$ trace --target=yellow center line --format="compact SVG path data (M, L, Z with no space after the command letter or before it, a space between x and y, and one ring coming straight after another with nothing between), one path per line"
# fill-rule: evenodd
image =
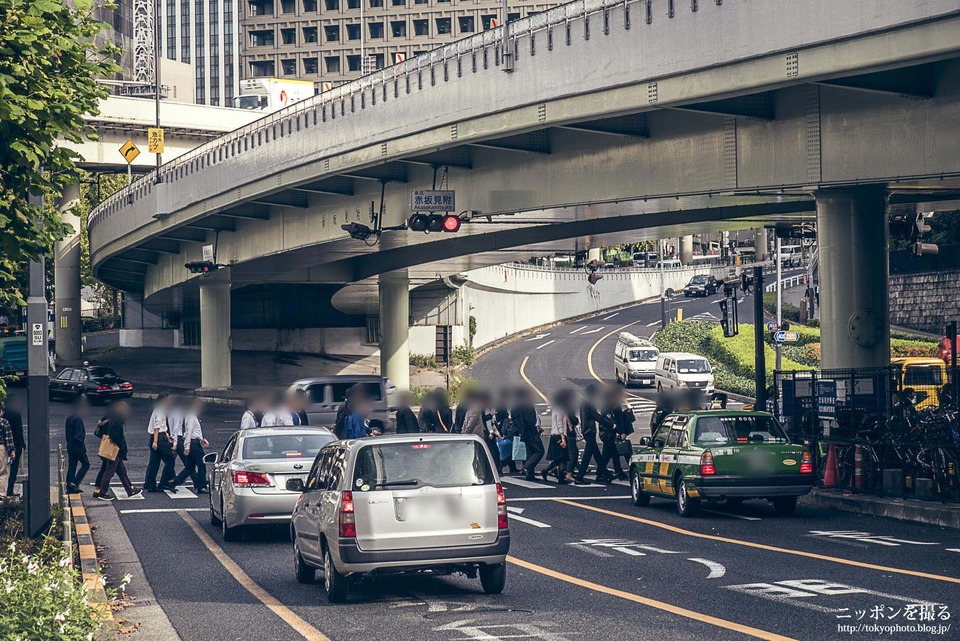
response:
M591 347L587 355L587 362L588 370L592 377L601 383L606 384L608 383L596 374L592 363L592 360L595 349L606 339L628 328L641 322L640 319L617 328L606 334L597 340ZM628 391L625 389L625 393L630 396L636 398L644 398L639 395Z
M508 562L531 571L562 581L597 592L616 597L677 615L711 625L769 641L794 641L790 638L778 634L682 608L678 606L594 583L516 558L512 556L507 556Z
M659 522L596 507L564 499L554 499L555 502L659 528L675 533L693 537L797 556L879 571L912 576L927 579L960 584L960 578L873 564L810 552L785 548L698 532Z
M519 373L522 378L532 390L538 394L542 398L544 402L549 404L549 401L547 397L528 377L525 372L525 367L530 358L529 356L525 356L520 366Z
M236 580L243 587L301 636L308 641L331 641L328 637L309 624L252 580L239 566L202 528L196 520L188 516L187 512L181 510L176 512L194 532L204 545L220 563Z

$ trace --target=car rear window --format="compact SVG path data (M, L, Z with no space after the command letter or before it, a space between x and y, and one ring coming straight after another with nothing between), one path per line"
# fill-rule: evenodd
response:
M346 397L349 390L356 385L362 387L367 398L371 401L378 401L382 400L381 384L372 382L361 383L355 382L331 383L332 395L333 403L341 403L346 400Z
M274 459L315 458L320 449L325 445L336 439L332 434L319 433L315 434L295 434L260 436L246 437L243 441L242 456L243 460L264 459Z
M91 380L95 380L114 379L119 378L117 374L112 368L102 367L92 367L87 370Z
M440 487L492 484L494 479L487 452L482 444L470 441L444 442L417 441L413 442L375 444L363 447L357 455L354 477L354 488L384 489L429 486Z
M697 419L695 438L695 444L706 446L754 443L785 443L790 442L778 422L771 417L759 416L702 416Z

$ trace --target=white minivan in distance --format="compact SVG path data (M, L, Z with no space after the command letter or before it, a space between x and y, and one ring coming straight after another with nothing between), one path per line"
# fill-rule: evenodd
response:
M655 381L654 371L659 351L648 339L638 337L628 332L621 332L618 337L618 341L615 348L614 361L616 381L628 387L632 385L646 385L653 386Z
M655 371L656 386L658 391L681 389L700 389L706 394L712 394L715 389L712 369L707 359L701 356L683 352L667 352L660 354L657 360Z
M287 490L301 492L291 518L291 533L296 581L303 583L313 582L317 569L322 569L326 595L332 603L346 600L350 582L358 577L411 573L449 574L457 571L479 579L485 594L502 593L506 579L506 556L511 545L505 497L488 447L478 436L463 434L411 434L336 441L320 450L305 481L295 477L287 481Z

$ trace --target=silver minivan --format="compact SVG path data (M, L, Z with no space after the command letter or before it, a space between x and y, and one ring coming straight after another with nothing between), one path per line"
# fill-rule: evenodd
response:
M287 489L302 492L292 513L291 526L296 577L300 583L312 583L317 569L323 569L326 594L331 602L345 601L351 577L403 573L447 574L458 571L480 579L484 592L492 594L503 592L506 578L506 558L510 543L505 497L487 446L477 435L447 434L414 434L338 441L321 449L305 481L289 479Z
M300 389L307 393L307 404L305 408L310 424L332 428L335 423L338 409L345 400L350 389L357 385L362 386L371 405L371 413L369 417L370 426L385 432L392 424L390 413L390 392L393 385L385 378L374 375L349 375L345 374L313 377L297 380L290 386L289 390Z

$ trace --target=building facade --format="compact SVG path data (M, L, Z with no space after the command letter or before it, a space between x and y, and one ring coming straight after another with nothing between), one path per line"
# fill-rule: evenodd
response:
M314 81L322 91L325 83L335 86L373 71L500 24L501 0L237 0L243 3L241 56L243 78L272 77ZM558 2L547 3L530 0L511 0L509 19L514 20L557 6Z
M162 57L191 65L195 73L195 86L194 97L196 103L218 106L233 106L233 99L238 93L240 74L239 34L240 10L238 3L246 0L156 0L160 4L160 49Z

